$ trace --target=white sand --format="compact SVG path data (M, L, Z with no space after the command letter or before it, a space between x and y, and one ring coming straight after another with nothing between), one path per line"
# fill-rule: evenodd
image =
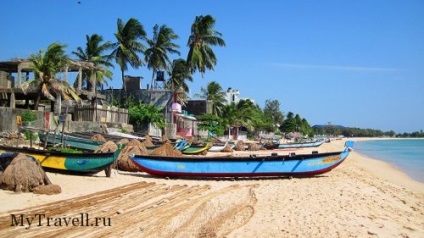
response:
M234 180L228 179L192 180L184 179L168 179L155 178L143 173L114 172L112 178L106 178L103 173L90 177L67 175L48 173L50 180L62 187L62 193L58 195L17 194L1 190L0 223L0 233L10 236L31 237L35 235L54 236L58 231L63 236L79 236L102 237L106 236L127 237L368 237L424 237L424 184L415 181L391 165L384 162L366 158L353 151L339 167L323 175L309 178L245 179ZM111 226L100 229L94 229L90 227L32 227L28 230L23 227L10 226L12 214L41 212L35 209L61 217L87 212L92 216L109 216L113 222ZM296 153L310 153L313 149L322 152L343 150L344 139L322 145L318 148L297 150ZM127 185L140 182L152 183L147 189L144 184ZM270 154L271 150L252 153L255 154ZM54 213L54 209L59 207L67 211ZM233 152L234 156L253 152ZM107 196L103 191L113 189ZM281 155L290 151L277 151ZM80 196L92 194L81 200Z

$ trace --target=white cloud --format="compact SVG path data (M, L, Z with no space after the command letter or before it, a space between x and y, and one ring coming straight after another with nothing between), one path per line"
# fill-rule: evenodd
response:
M273 63L272 65L274 66L288 68L310 69L334 70L351 71L399 71L400 69L393 68L389 68L369 67L347 66L331 65L318 65L300 64L280 63Z

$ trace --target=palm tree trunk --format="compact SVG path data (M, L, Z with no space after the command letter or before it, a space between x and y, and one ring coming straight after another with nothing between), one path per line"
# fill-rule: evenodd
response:
M38 110L39 103L41 98L41 94L42 94L41 90L39 90L35 101L34 104L34 109L32 110Z
M153 89L154 78L155 74L155 69L153 68L151 84L151 89Z
M126 88L124 74L124 70L121 70L122 83L122 87L126 93L127 88L126 90Z
M62 94L58 93L56 99L57 108L58 114L59 116L61 113L61 95Z

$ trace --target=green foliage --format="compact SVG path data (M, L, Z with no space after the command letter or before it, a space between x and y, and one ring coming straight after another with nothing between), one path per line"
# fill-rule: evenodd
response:
M207 131L218 136L222 136L223 135L225 130L225 126L221 117L212 114L206 113L198 116L197 117L198 120L201 121L198 125L199 129Z
M153 82L155 74L159 70L167 70L171 64L168 54L174 53L180 55L180 52L176 49L180 46L172 41L178 39L178 35L174 33L172 29L165 25L160 26L156 24L153 29L153 39L146 39L148 45L148 49L144 50L145 62L147 62L147 67L153 71L152 76L152 80L151 84L153 87Z
M283 122L284 118L284 116L281 110L280 109L280 102L277 100L272 100L268 99L267 101L266 99L265 106L263 112L265 117L267 121L273 124L273 128L275 126L281 126ZM275 129L271 130L274 131Z
M251 132L255 130L255 126L256 126L262 122L262 120L260 117L262 114L260 108L256 105L254 105L252 101L248 100L240 100L238 104L233 103L224 107L222 114L223 122L227 127L240 126L247 128L247 130Z
M421 133L419 132L410 133L396 134L393 130L385 132L375 129L368 129L352 127L345 127L329 125L327 126L317 126L313 127L314 132L315 134L335 136L342 135L346 137L384 137L382 136L389 137L424 137L424 134L421 130Z
M187 64L186 60L179 58L180 59L173 60L173 61L168 73L170 75L170 79L167 82L165 86L169 89L173 90L182 88L185 92L189 92L189 86L184 82L187 81L192 82L193 80L192 74L187 66Z
M111 98L110 97L108 102L112 105L121 108L129 108L134 105L138 103L137 102L134 96L124 91L121 91L117 93L112 93L112 97Z
M36 54L32 54L28 59L31 64L30 66L34 73L35 79L24 82L21 86L21 88L25 94L29 88L37 89L37 96L34 104L34 108L37 109L42 95L53 101L56 100L55 96L61 95L62 99L68 100L72 99L79 101L80 99L73 89L66 81L63 81L56 78L56 74L66 66L70 62L65 53L66 45L55 42L48 46L47 50L45 52L41 50Z
M163 111L163 108L157 107L151 104L144 104L140 102L129 107L129 122L132 124L136 126L140 126L142 124L152 123L154 125L159 128L164 128L166 124L162 111Z
M314 137L312 136L316 133L305 118L301 118L299 114L294 115L294 113L290 112L287 114L287 118L280 127L280 130L285 133L295 132L299 132L303 134L303 135L307 135L310 137Z
M38 135L35 133L31 131L27 130L26 129L23 133L27 141L28 140L34 141L38 139Z
M405 132L401 134L400 133L396 135L396 137L411 138L424 138L424 134L423 130L419 130L421 131L417 131L410 133ZM388 133L390 133L391 134L395 132L392 131Z
M118 18L117 23L117 31L115 35L117 42L114 44L116 47L111 54L111 58L112 56L121 69L121 73L123 88L126 92L126 89L124 79L124 72L128 70L128 65L136 69L143 65L143 61L138 55L138 53L143 53L146 47L140 40L145 39L146 33L142 24L138 20L134 18L130 18L125 24L122 19Z
M24 110L26 111L22 112L21 118L23 122L31 122L37 120L37 114L34 112L30 110Z
M285 133L295 132L296 130L296 122L294 118L287 118L280 127L280 130Z
M187 59L187 63L192 73L197 71L203 75L205 73L206 69L210 70L214 70L214 67L217 63L217 59L211 47L212 46L225 46L225 41L221 38L222 34L214 29L215 19L210 15L202 16L196 16L196 17L191 27L191 33L187 44L189 48Z
M90 78L95 77L96 88L101 88L102 85L108 83L104 80L107 78L111 80L112 78L112 72L106 68L114 66L110 63L111 59L104 52L108 50L113 48L113 44L108 41L103 44L103 37L97 34L90 35L86 35L86 46L84 50L82 47L77 47L77 50L72 52L73 55L77 56L79 60L93 63L96 67L102 70L93 71L82 71L82 86L90 91L93 86ZM78 83L78 79L74 82L74 87L77 87Z
M214 81L210 82L209 82L206 88L201 88L202 95L200 95L202 99L203 98L212 102L212 114L220 116L222 115L222 109L227 101L225 97L226 95L222 88L220 84Z
M49 147L46 149L53 151L58 151L64 153L82 154L83 154L83 151L76 149L72 148L68 148L64 147L65 148L57 147Z

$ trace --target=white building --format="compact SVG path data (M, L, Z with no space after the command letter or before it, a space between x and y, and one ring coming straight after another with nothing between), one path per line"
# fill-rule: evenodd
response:
M233 89L230 87L229 87L226 92L226 97L225 97L227 101L227 105L233 103L237 104L240 100L249 100L254 103L256 102L252 99L248 98L241 98L239 97L240 93L238 90Z

